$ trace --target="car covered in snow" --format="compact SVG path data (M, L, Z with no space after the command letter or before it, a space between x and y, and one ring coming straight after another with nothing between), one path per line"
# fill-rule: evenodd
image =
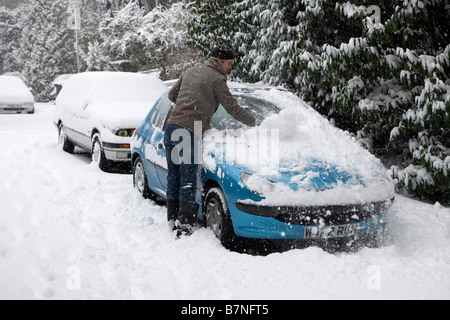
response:
M15 76L4 75L0 77L0 113L26 113L30 114L34 113L34 98L32 93L30 90L21 79Z
M108 72L87 72L71 76L65 83L55 102L54 122L58 132L58 141L64 151L73 153L76 146L92 154L92 158L102 170L107 170L116 163L129 162L131 157L130 148L131 137L135 129L146 116L151 108L158 99L167 89L163 82L154 76L134 73Z
M201 183L196 199L201 205L197 216L210 228L226 247L231 247L238 238L322 241L336 239L341 242L359 239L378 239L386 233L387 217L395 195L393 184L381 162L355 142L350 134L336 128L299 98L283 89L255 85L231 84L230 89L240 105L257 117L259 125L252 129L234 120L220 105L212 120L211 128L205 133L201 150L201 172L198 177ZM145 197L165 197L167 182L167 167L164 143L164 129L173 105L165 93L150 111L132 138L132 166L135 187Z

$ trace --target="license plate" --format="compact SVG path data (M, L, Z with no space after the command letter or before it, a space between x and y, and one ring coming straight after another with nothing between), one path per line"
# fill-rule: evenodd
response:
M348 237L356 235L359 229L359 223L355 223L353 224L342 225L330 226L320 226L306 227L304 231L304 239L322 239Z

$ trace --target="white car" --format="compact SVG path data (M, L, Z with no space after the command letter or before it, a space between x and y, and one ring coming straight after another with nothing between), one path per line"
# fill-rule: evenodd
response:
M76 146L92 154L92 158L102 170L108 170L114 163L123 162L129 162L131 157L130 148L131 137L134 131L148 113L151 108L158 99L167 89L163 82L154 76L134 73L108 72L89 72L74 75L66 81L55 102L54 122L58 131L58 141L64 151L72 153Z
M30 90L23 82L20 78L13 76L2 75L4 76L0 76L0 113L27 113L31 114L34 113L34 99L33 95Z

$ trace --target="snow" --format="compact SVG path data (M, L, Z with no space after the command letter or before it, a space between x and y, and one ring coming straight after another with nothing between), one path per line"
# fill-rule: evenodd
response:
M56 131L52 122L53 104L37 104L35 115L0 115L0 146L3 157L0 169L0 299L450 299L450 210L438 204L431 205L398 196L393 209L389 216L392 241L384 247L376 249L365 248L357 252L332 254L315 247L259 256L227 251L208 229L199 229L193 236L176 241L166 222L165 208L142 198L132 186L132 176L128 174L112 174L102 172L92 164L89 156L82 154L70 155L58 149Z

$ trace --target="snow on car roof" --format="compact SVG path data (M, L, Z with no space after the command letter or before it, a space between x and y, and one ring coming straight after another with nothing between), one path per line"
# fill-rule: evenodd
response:
M166 91L167 89L161 80L155 77L148 75L136 73L118 72L87 72L70 78L70 82L77 82L81 85L88 81L91 88L90 95L92 100L107 101L115 101L124 99L136 101L145 101L158 99L161 94L161 91Z

